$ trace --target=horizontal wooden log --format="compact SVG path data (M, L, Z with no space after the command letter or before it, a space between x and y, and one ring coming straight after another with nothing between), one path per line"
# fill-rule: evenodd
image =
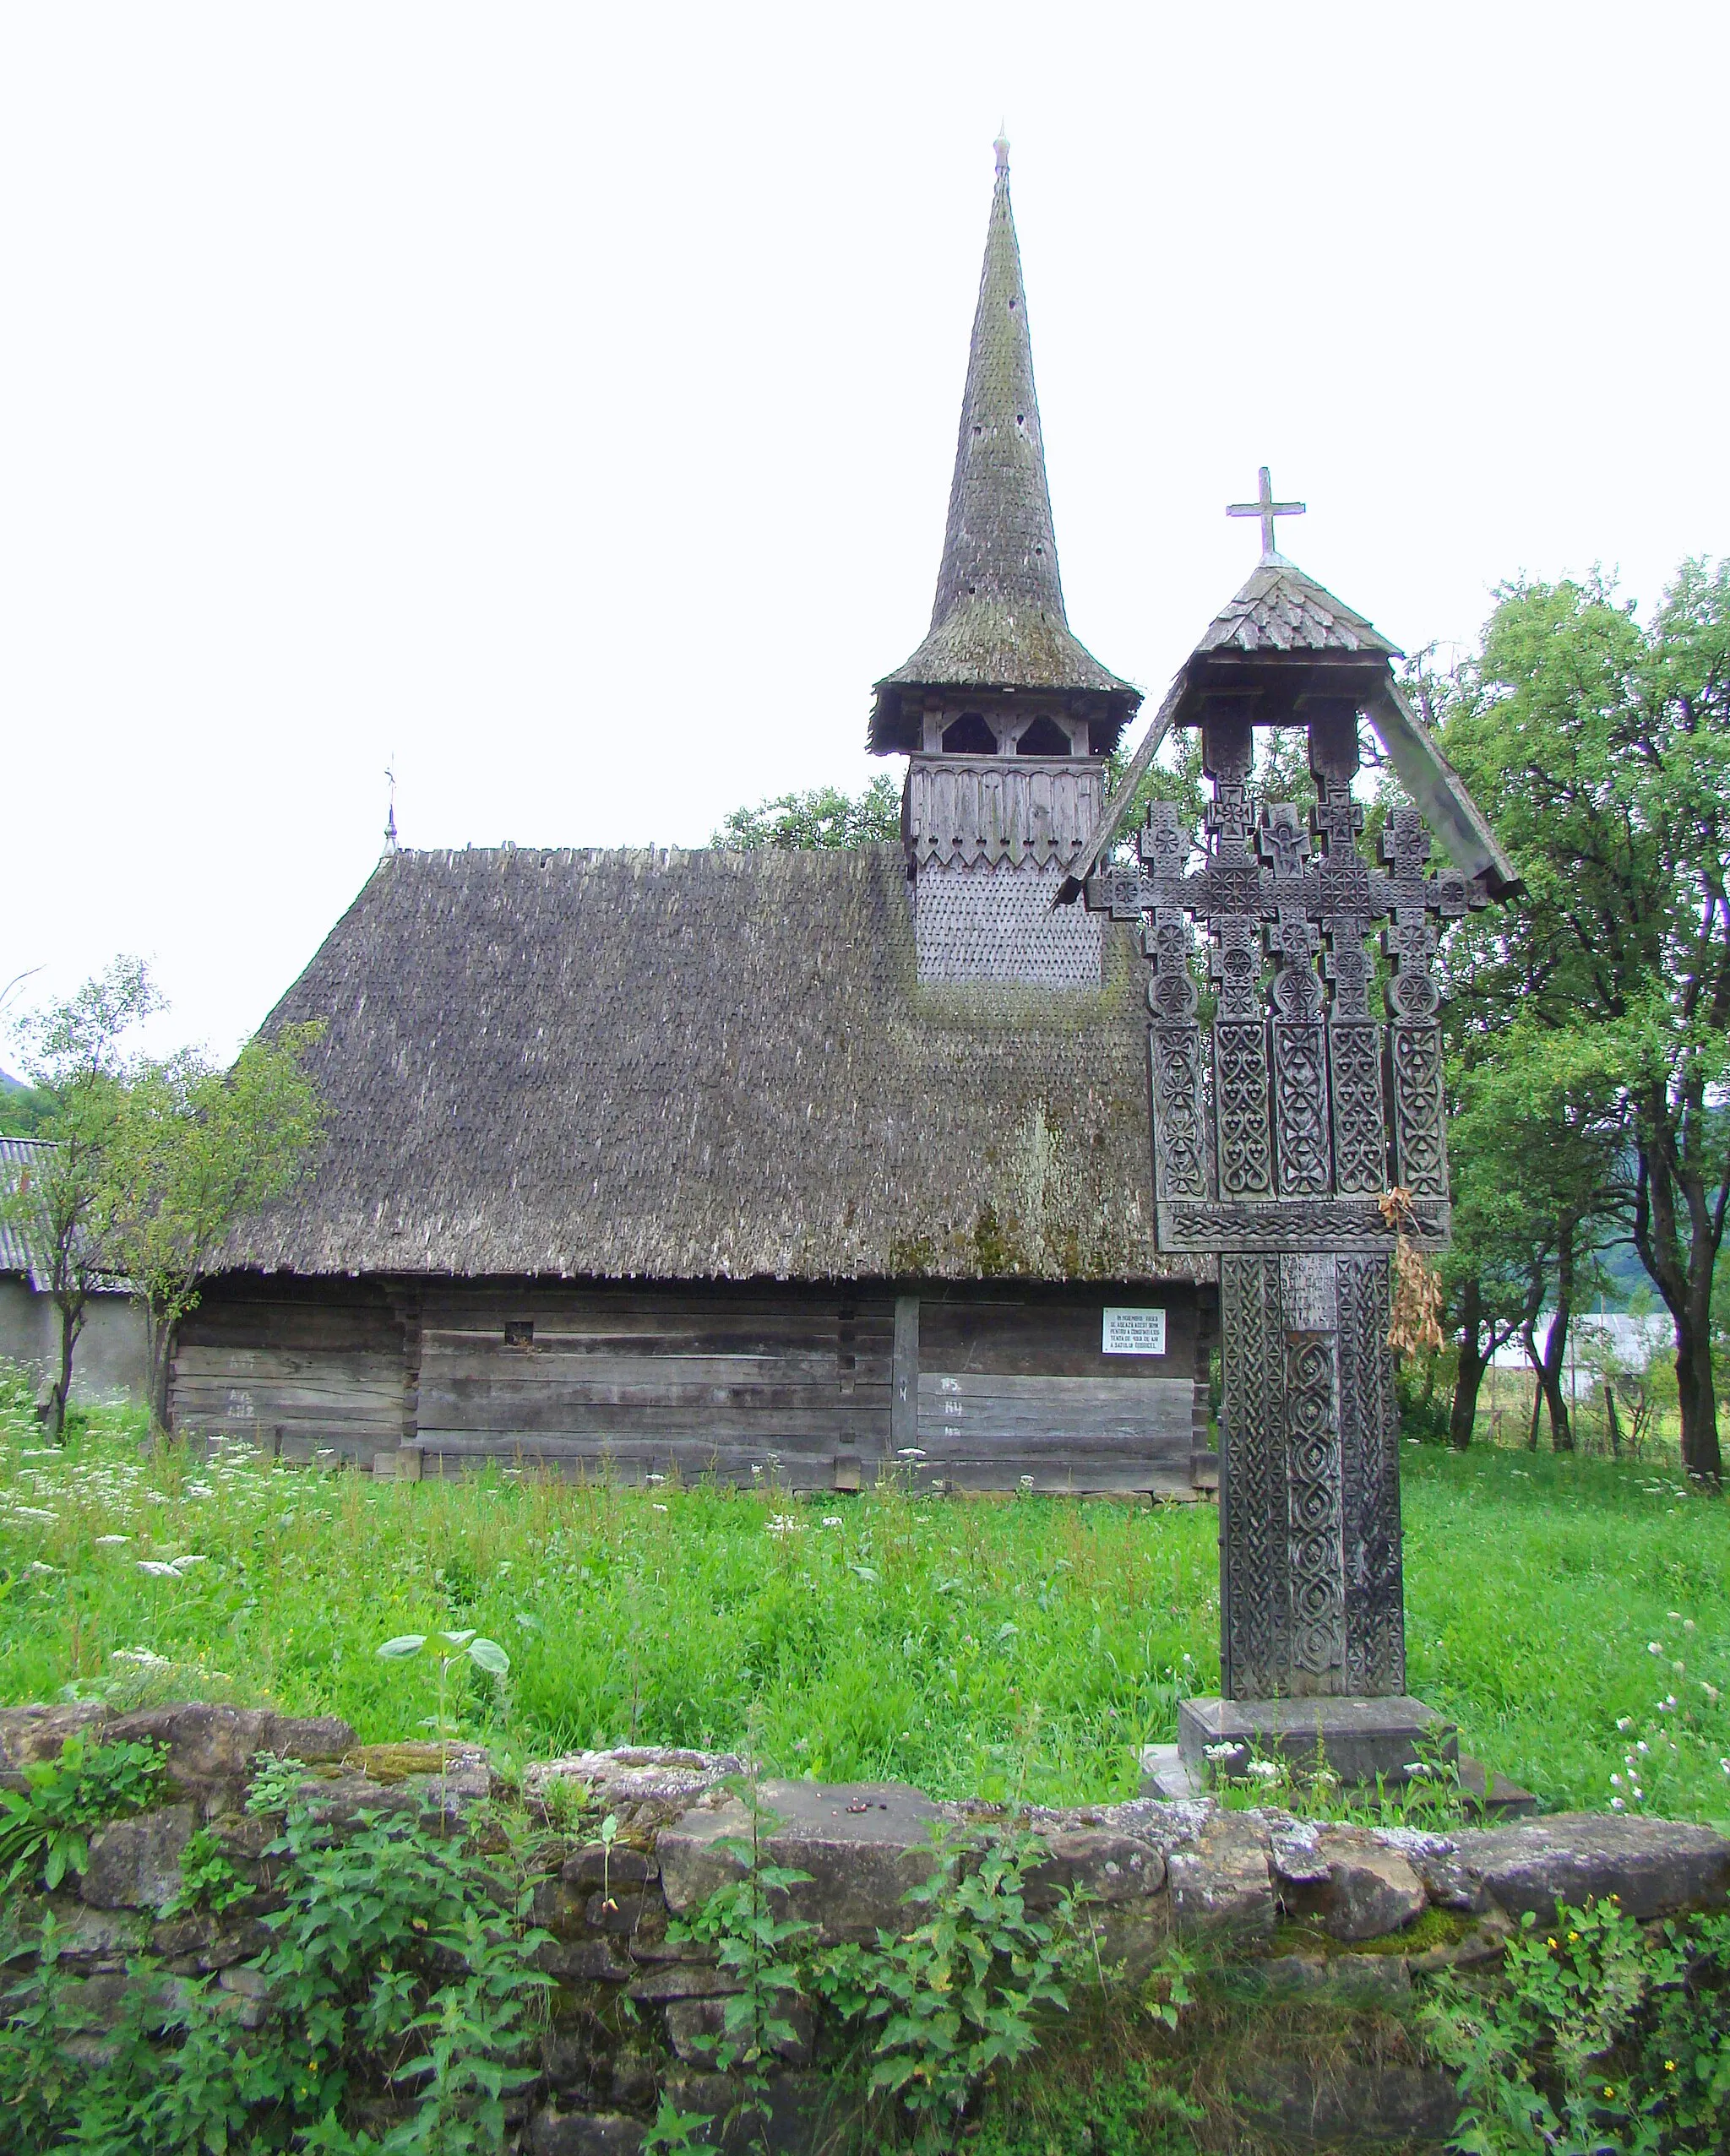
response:
M561 1391L442 1386L423 1371L417 1410L422 1427L530 1433L563 1427L712 1429L721 1434L835 1427L839 1420L880 1419L886 1428L889 1405L887 1387L842 1397L832 1386L822 1393L788 1388L683 1388L670 1385L596 1388L592 1397L572 1388Z
M845 1317L839 1298L806 1298L795 1293L736 1296L674 1290L654 1295L612 1296L525 1287L479 1293L465 1289L428 1288L422 1299L422 1323L433 1330L497 1332L508 1319L523 1318L567 1329L650 1333L688 1328L766 1328L778 1333L830 1331L843 1322L863 1330L893 1326L893 1301L884 1297L857 1304Z
M1161 1451L1192 1449L1194 1440L1194 1388L1192 1380L1182 1379L985 1377L972 1372L921 1372L918 1387L920 1443L948 1431L966 1431L971 1439L986 1436L1047 1439L1053 1442L1113 1439Z
M1109 1463L1080 1462L1063 1469L1046 1461L1034 1463L1006 1483L995 1463L956 1463L946 1465L934 1480L940 1480L945 1488L978 1493L1021 1489L1021 1473L1031 1475L1031 1494L1064 1496L1150 1496L1190 1500L1198 1494L1194 1484L1181 1471L1115 1467Z
M326 1379L313 1373L301 1380L249 1380L242 1376L228 1384L209 1380L176 1385L174 1398L177 1408L189 1409L243 1399L253 1402L329 1400L336 1408L350 1403L371 1409L387 1404L400 1410L403 1398L400 1377L394 1383L364 1383Z
M822 1351L785 1351L772 1355L705 1352L647 1345L642 1353L625 1354L573 1347L564 1342L509 1347L495 1343L454 1350L443 1335L422 1344L422 1369L447 1383L487 1382L502 1385L558 1389L672 1382L685 1386L757 1384L803 1385L833 1390L838 1380L838 1355L833 1345ZM879 1383L889 1382L889 1363L887 1356L875 1360ZM861 1376L861 1359L855 1354L850 1375Z
M177 1352L191 1348L220 1353L241 1347L308 1352L353 1352L401 1353L401 1327L388 1310L363 1308L351 1311L321 1306L282 1306L243 1302L202 1304L182 1321L177 1334Z
M1194 1368L1195 1301L1193 1288L1175 1284L1142 1290L1100 1291L1088 1302L1026 1302L921 1301L921 1361L925 1368L1023 1376L1113 1377L1190 1375ZM1102 1352L1103 1310L1107 1303L1163 1309L1167 1318L1167 1352L1161 1356L1107 1356Z
M756 1402L732 1405L697 1403L532 1402L514 1415L504 1404L479 1413L471 1404L423 1393L417 1416L421 1429L460 1431L482 1437L541 1435L565 1430L705 1435L753 1442L760 1433L766 1441L803 1431L864 1431L889 1428L889 1400L830 1398L822 1405L776 1408Z
M353 1350L338 1351L253 1345L215 1346L177 1342L174 1356L175 1376L181 1383L293 1381L307 1375L340 1382L367 1383L385 1382L400 1385L401 1354Z
M492 1460L507 1467L552 1470L640 1485L651 1474L694 1485L710 1479L753 1488L770 1486L771 1478L794 1490L829 1491L835 1486L835 1454L820 1447L778 1453L772 1463L763 1448L683 1443L625 1449L585 1440L546 1441L506 1448L434 1433L422 1437L420 1450L424 1474L473 1471Z

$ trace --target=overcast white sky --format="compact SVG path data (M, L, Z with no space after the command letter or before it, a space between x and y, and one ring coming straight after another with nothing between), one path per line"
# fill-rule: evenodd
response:
M121 949L150 956L175 1007L163 1036L231 1048L265 1015L366 878L378 853L390 758L407 844L700 843L728 808L791 786L862 781L869 684L910 652L928 623L999 118L1005 120L1070 623L1106 665L1157 691L1254 562L1255 529L1222 517L1264 463L1310 513L1281 532L1286 551L1406 647L1473 637L1499 578L1615 565L1645 608L1682 557L1727 545L1723 113L1730 11L1721 4L1263 5L14 5L0 13L0 698L7 871L0 979L39 966L31 992L65 991Z

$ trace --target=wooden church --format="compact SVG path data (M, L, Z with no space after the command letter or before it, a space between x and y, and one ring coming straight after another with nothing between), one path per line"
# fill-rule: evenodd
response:
M1183 1496L1214 1486L1205 1388L1215 1260L1159 1251L1152 1185L1145 965L1130 926L1053 899L1102 823L1105 762L1141 700L1069 632L1061 589L1004 144L1000 145L932 628L911 657L877 684L869 747L907 759L901 844L851 851L390 850L270 1021L324 1021L310 1065L330 1111L324 1150L291 1195L245 1225L178 1339L171 1413L185 1432L242 1432L292 1458L330 1453L410 1473L450 1473L489 1456L622 1476L779 1475L794 1488L857 1490L898 1464L925 1486Z

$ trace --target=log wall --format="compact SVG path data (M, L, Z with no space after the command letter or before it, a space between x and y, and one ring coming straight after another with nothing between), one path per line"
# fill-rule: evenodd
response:
M172 1373L175 1421L190 1435L242 1434L285 1456L372 1462L406 1446L419 1473L456 1473L492 1457L582 1472L748 1482L775 1473L795 1490L861 1489L892 1465L925 1485L1011 1490L1179 1496L1213 1485L1215 1464L1206 1448L1205 1388L1197 1388L1197 1292L1189 1286L1042 1290L999 1284L924 1294L883 1284L625 1284L485 1281L318 1281L242 1276L214 1284L182 1329ZM1121 1358L1101 1354L1102 1308L1116 1301L1167 1309L1167 1354Z
M403 1441L405 1380L403 1328L400 1312L384 1285L366 1281L296 1282L243 1276L212 1284L181 1326L171 1371L171 1417L175 1427L190 1436L240 1436L285 1458L367 1461Z

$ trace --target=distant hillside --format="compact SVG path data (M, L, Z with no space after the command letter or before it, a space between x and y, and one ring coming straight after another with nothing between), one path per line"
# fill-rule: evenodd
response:
M31 1087L0 1068L0 1136L28 1137L36 1135L46 1120L52 1105L50 1094Z

